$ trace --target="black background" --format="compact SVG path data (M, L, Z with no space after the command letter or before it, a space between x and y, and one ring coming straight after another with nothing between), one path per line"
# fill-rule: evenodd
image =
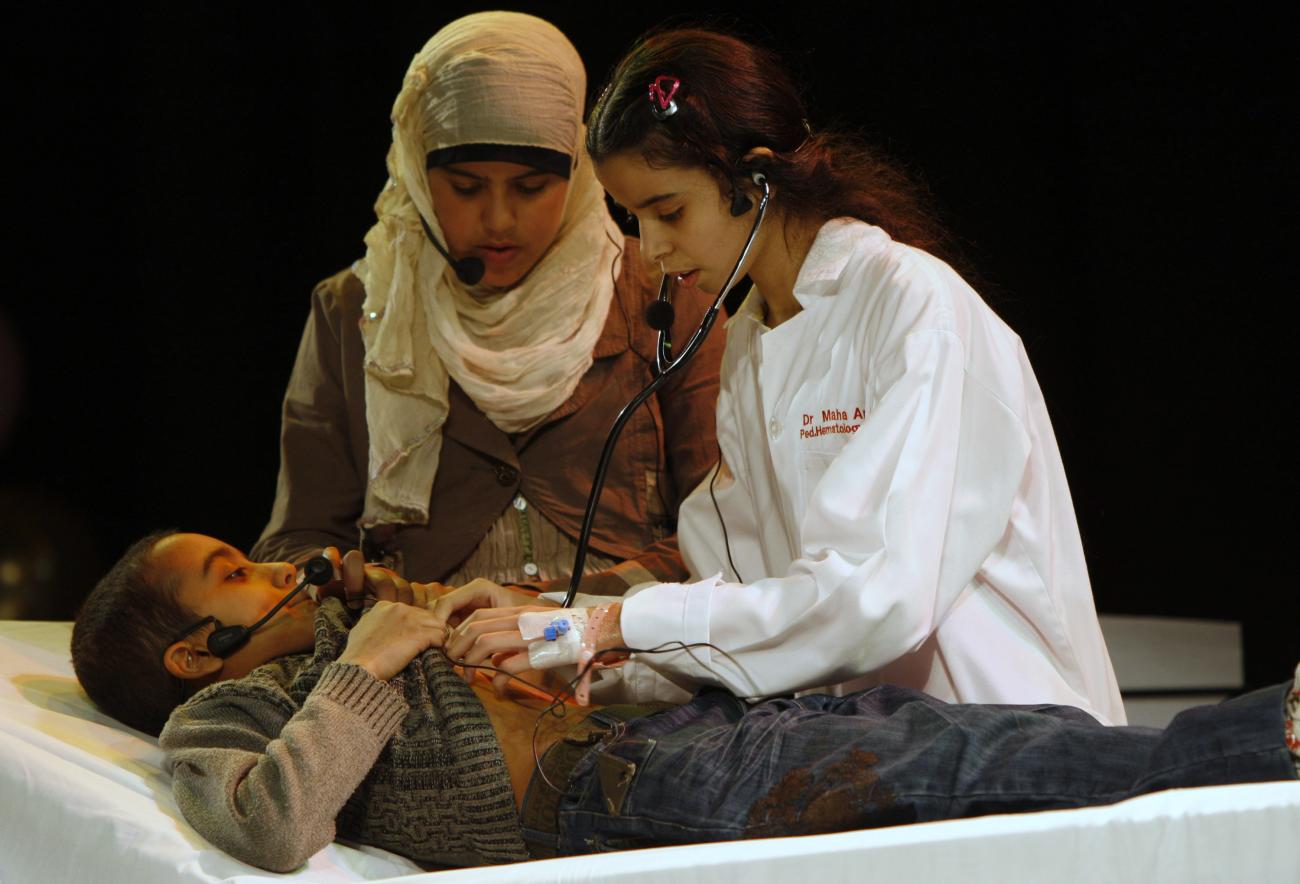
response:
M1076 501L1099 611L1242 619L1250 684L1280 680L1300 652L1293 508L1297 487L1291 439L1296 383L1295 185L1297 93L1296 14L1266 10L1173 17L1083 4L966 5L856 3L739 7L712 20L779 49L807 87L812 125L858 128L927 183L992 305L1023 337L1045 392ZM482 4L361 4L344 13L303 4L218 6L108 14L55 9L44 22L11 30L7 180L11 249L0 321L0 600L5 616L68 617L91 582L129 542L152 527L181 526L251 546L269 511L277 466L278 408L314 283L361 256L389 140L387 114L410 57L441 24ZM556 22L584 55L593 91L636 34L683 10L670 4L626 4L615 13L582 3L512 4Z

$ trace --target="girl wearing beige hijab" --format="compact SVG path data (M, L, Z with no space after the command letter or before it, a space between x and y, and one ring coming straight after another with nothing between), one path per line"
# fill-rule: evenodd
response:
M456 585L476 577L540 589L566 581L600 443L620 407L649 380L656 340L640 317L658 289L642 266L636 239L625 239L608 215L601 188L582 149L586 73L574 48L556 27L529 15L492 11L460 18L437 33L413 59L392 110L393 141L363 260L318 285L284 402L279 479L274 509L253 557L298 561L328 546L357 547L410 579ZM677 503L701 480L716 457L713 411L722 338L716 335L691 366L637 413L621 438L595 523L583 590L619 594L632 583L685 578L674 532ZM706 296L688 289L678 296L681 341L706 308ZM478 259L482 278L458 273L439 245L456 261Z

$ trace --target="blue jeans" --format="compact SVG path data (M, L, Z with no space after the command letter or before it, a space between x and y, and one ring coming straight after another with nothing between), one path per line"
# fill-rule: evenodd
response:
M887 686L845 697L816 696L770 700L752 707L724 692L707 691L686 705L625 723L602 719L598 710L589 719L608 724L608 737L578 760L558 805L556 850L568 854L696 842L828 832L979 815L1103 804L1170 787L1295 779L1295 770L1282 738L1284 685L1183 713L1165 731L1136 727L1104 727L1077 708L948 704L913 690Z

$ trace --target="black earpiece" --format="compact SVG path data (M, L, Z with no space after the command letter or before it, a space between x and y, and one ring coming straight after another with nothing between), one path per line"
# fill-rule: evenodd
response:
M246 642L251 634L251 630L244 626L232 625L234 626L225 626L213 631L207 638L207 647L210 653L217 657L224 659L237 650Z
M752 200L737 186L733 191L730 210L730 214L737 217L745 214L752 208L753 204Z
M730 215L738 217L744 215L753 207L753 200L743 192L739 180L734 184L730 210ZM761 188L767 177L760 171L755 171L749 176L755 185Z

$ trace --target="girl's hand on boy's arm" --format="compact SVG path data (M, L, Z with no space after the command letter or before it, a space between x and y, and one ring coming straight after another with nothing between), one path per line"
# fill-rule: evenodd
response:
M355 608L378 601L390 601L424 608L431 607L439 596L450 591L449 587L436 583L420 584L412 583L386 567L366 562L360 550L352 550L343 555L334 547L327 547L321 553L334 564L340 578L318 589L316 598L339 597L349 606Z
M342 555L337 547L326 547L320 553L333 564L338 578L316 590L316 597L321 600L332 597L341 599L347 607L356 609L362 607L368 597L365 578L365 563L363 554L358 550L351 550Z
M436 617L447 623L448 631L443 650L454 663L465 664L465 679L471 680L475 665L488 664L513 673L520 673L529 669L527 647L517 628L518 615L527 611L548 610L559 607L528 592L504 587L485 579L477 579L443 595L434 602L432 609ZM505 681L498 677L496 690L501 691Z
M480 577L458 588L447 591L434 601L432 610L450 626L457 627L481 610L492 610L512 608L536 608L559 607L556 603L550 602L524 590L508 588Z
M494 588L530 604L550 604L537 598L535 591L516 587L503 587L486 580L475 580L459 589L439 582L420 583L410 582L386 567L366 562L360 550L352 550L342 555L336 547L327 547L320 553L334 565L340 578L317 589L314 594L318 600L329 597L341 598L349 607L357 608L378 600L392 601L432 609L442 597L473 586L470 597L477 599L485 588Z
M394 602L409 605L415 603L409 582L393 571L383 566L367 563L361 551L353 549L343 556L340 567L346 596L349 601L357 599Z
M412 582L410 585L413 598L412 605L432 610L441 597L453 591L453 588L440 583L434 582L425 584Z

